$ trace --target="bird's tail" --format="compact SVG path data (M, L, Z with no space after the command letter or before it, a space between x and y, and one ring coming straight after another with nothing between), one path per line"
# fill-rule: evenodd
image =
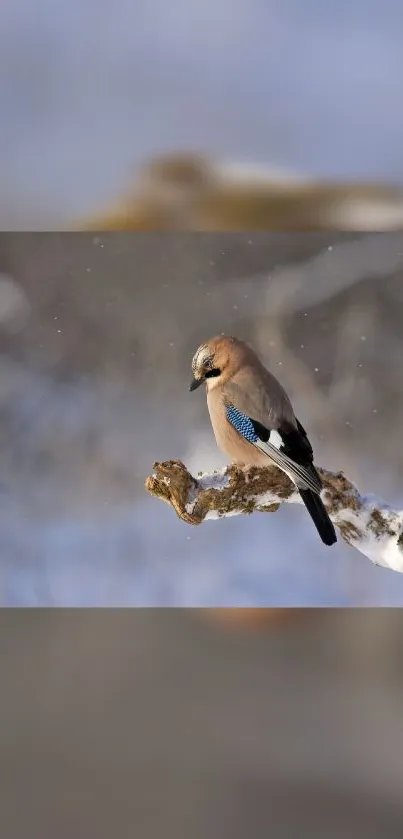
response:
M325 545L330 546L337 541L336 532L324 505L319 495L311 490L298 487L299 491L304 504L311 517L322 540Z

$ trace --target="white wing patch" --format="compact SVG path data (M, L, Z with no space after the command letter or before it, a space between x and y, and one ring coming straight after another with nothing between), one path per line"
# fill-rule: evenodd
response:
M282 445L283 445L283 441L279 433L275 430L271 430L270 433L270 444L274 446L277 449L281 449Z

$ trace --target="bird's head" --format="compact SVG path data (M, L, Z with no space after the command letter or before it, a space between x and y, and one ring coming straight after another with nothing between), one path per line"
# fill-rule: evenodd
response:
M233 337L218 336L200 345L193 357L192 364L192 379L189 390L193 391L205 382L207 390L223 384L230 379L241 365L248 348L244 343Z

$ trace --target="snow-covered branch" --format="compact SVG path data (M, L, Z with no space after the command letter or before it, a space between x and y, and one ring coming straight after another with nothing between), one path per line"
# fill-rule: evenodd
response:
M283 502L302 503L299 495L286 475L275 468L263 468L251 467L243 469L231 466L211 474L201 474L197 478L191 475L182 462L173 460L154 464L152 475L147 478L145 486L148 492L170 504L181 519L190 524L201 524L204 520L255 512L275 512ZM360 494L356 487L341 472L334 473L319 469L324 485L322 496L329 513L342 538L376 564L403 573L403 510L395 510L374 496Z

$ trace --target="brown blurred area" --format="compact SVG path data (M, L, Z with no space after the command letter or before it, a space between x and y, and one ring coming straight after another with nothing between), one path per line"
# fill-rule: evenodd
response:
M309 610L295 608L291 609L273 608L216 608L212 608L198 611L197 615L204 620L210 621L230 630L240 628L255 632L263 630L268 631L290 624L302 624L307 620L311 619L312 614Z
M376 183L309 180L290 174L280 175L264 168L246 167L215 163L197 155L177 153L153 159L140 170L133 188L110 208L79 224L73 221L69 227L96 230L144 231L149 230L243 231L291 231L348 230L363 231L398 230L403 228L403 189L392 185Z
M198 610L81 610L0 611L0 663L2 678L0 713L0 834L8 839L55 837L143 837L247 837L269 833L274 837L369 839L401 837L403 828L402 777L402 617L400 611L314 611L303 625L277 627L272 633L230 632L205 620Z
M400 0L321 3L317 0L253 3L247 1L191 4L181 0L167 6L165 0L148 0L140 9L127 0L101 5L93 0L73 0L62 7L47 0L5 0L0 7L3 70L0 106L0 182L1 186L0 225L1 230L51 230L86 225L90 218L104 218L109 229L206 229L210 230L313 229L384 230L402 226L402 151L403 123L400 104L403 83L402 46L403 16Z

